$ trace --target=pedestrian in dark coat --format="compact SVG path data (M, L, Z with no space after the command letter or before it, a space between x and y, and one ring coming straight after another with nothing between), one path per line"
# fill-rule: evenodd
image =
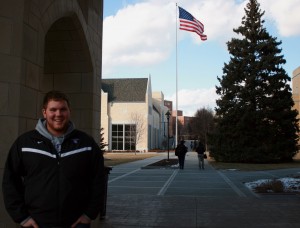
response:
M201 141L200 142L199 140L198 145L196 149L197 155L198 153L199 169L204 169L204 153L206 150L205 151L205 146L203 145Z
M184 143L186 142L182 140L177 146L175 150L175 155L178 156L179 163L179 167L180 169L184 169L185 156L187 152L187 148Z

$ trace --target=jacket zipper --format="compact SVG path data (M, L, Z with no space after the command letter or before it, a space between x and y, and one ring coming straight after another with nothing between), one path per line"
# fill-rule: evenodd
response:
M57 201L58 199L57 203L58 207L57 216L57 221L60 222L61 220L61 215L60 198L60 155L56 150L57 166Z

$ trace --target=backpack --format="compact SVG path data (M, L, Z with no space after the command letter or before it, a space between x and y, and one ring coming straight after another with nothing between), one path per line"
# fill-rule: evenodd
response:
M175 150L175 155L177 156L185 154L187 151L185 146L183 145L178 145Z
M177 148L176 146L175 152L175 156L179 156L180 151L178 146Z

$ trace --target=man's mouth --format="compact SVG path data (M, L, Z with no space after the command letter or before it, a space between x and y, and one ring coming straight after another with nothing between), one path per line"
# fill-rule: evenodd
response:
M64 120L62 119L58 119L60 120L55 119L54 122L59 123L63 123Z

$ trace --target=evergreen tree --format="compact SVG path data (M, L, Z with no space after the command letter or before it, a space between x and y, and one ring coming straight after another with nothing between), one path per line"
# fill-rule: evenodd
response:
M109 145L108 144L104 142L104 132L103 134L104 128L101 128L100 131L100 141L99 146L103 154L105 151L105 147Z
M297 115L297 111L292 109L294 103L292 99L291 89L288 83L290 79L285 71L282 67L286 62L279 46L281 42L275 41L278 39L271 37L263 26L264 22L261 17L265 14L260 9L260 5L257 0L250 0L245 9L245 15L242 19L241 25L232 31L238 34L240 38L233 38L227 44L230 55L230 59L228 64L224 63L222 79L218 77L221 86L216 86L216 92L221 98L217 100L216 117L216 129L213 135L211 135L211 154L217 161L238 162L263 162L286 161L291 160L297 151L298 132L299 132Z

